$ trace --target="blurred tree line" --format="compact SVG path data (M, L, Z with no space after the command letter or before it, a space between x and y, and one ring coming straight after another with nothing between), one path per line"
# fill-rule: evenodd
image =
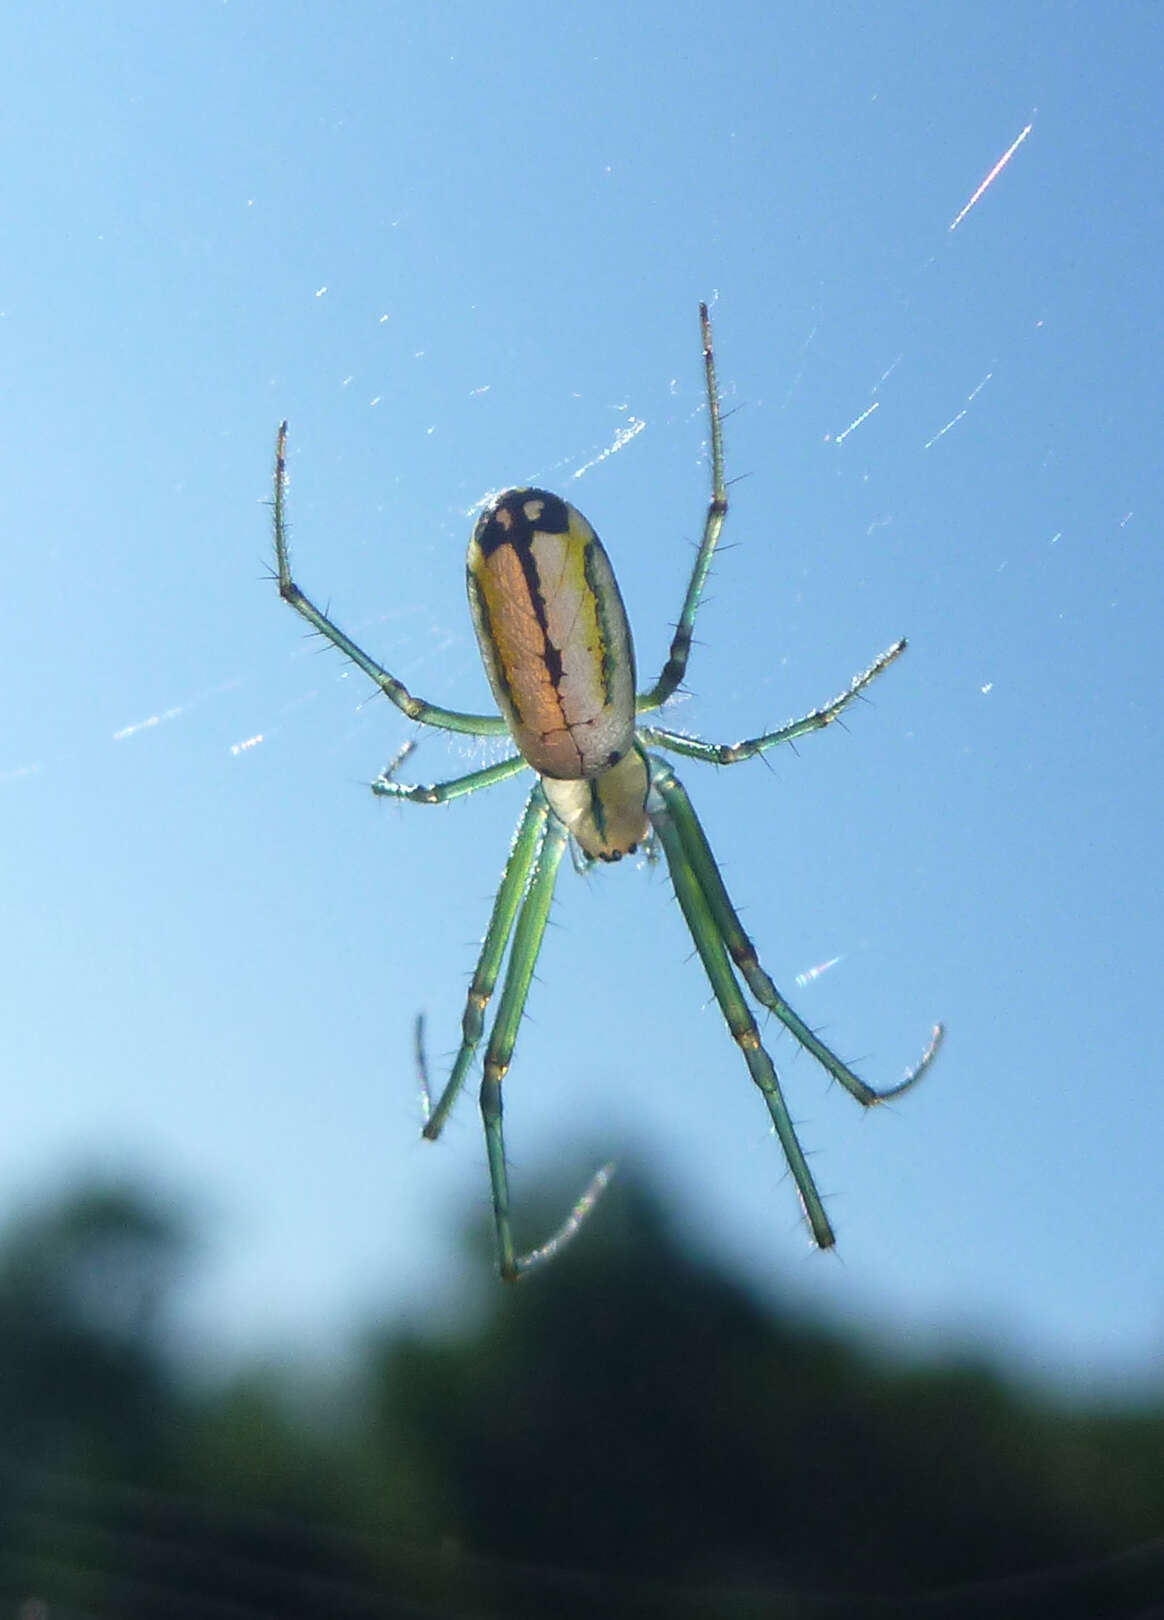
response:
M367 1333L348 1386L311 1401L274 1370L254 1370L209 1390L176 1358L162 1323L191 1258L190 1235L170 1208L143 1190L96 1184L22 1220L0 1241L0 1605L18 1620L301 1620L311 1617L723 1617L732 1620L958 1615L1044 1617L1164 1616L1164 1404L1085 1409L1022 1392L983 1364L896 1360L794 1314L759 1307L739 1286L682 1253L651 1195L625 1173L584 1238L549 1272L514 1291L500 1289L457 1337L431 1341L386 1327Z

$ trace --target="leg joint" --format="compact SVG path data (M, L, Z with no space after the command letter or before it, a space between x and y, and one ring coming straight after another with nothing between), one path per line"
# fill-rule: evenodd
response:
M501 1083L508 1068L487 1060L479 1094L480 1110L487 1125L501 1119L502 1109Z

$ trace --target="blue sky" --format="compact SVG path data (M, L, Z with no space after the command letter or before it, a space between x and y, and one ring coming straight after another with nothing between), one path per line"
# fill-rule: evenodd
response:
M749 1278L919 1348L964 1333L1061 1379L1103 1383L1156 1370L1164 1334L1160 959L1161 342L1160 11L1151 5L613 6L232 4L19 6L9 15L3 89L6 242L1 277L6 715L0 785L7 863L0 948L6 1049L0 1216L85 1167L132 1169L169 1186L206 1221L207 1249L187 1311L190 1341L211 1356L287 1342L326 1355L369 1310L454 1319L480 1296L456 1232L488 1207L483 1142L471 1093L436 1149L420 1142L409 1033L418 1008L445 1053L523 792L516 782L442 811L377 803L362 787L413 730L332 652L318 652L266 580L273 431L288 416L296 576L376 655L425 696L471 710L489 701L464 603L463 560L474 505L489 489L535 480L574 499L602 534L623 584L644 675L661 662L708 495L696 304L713 301L734 505L676 724L725 741L777 724L826 698L901 633L912 646L843 730L739 770L681 769L776 983L840 957L792 999L875 1084L898 1078L941 1016L949 1046L922 1089L867 1117L780 1037L772 1044L840 1237L835 1256L812 1253L762 1105L706 991L664 876L630 863L580 880L567 868L506 1095L516 1199L549 1167L629 1154L647 1165L699 1245ZM492 757L429 732L408 767L428 781ZM954 232L948 227L1026 125L1031 132Z

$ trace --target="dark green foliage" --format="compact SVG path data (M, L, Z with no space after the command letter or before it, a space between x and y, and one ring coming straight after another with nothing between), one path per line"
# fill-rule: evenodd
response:
M1147 1545L1164 1524L1164 1408L1085 1412L1019 1393L986 1365L895 1361L790 1313L772 1313L672 1242L657 1206L625 1174L587 1233L552 1270L497 1295L457 1339L427 1342L382 1329L364 1348L351 1387L310 1396L270 1370L252 1370L225 1389L194 1391L163 1323L188 1248L179 1220L127 1189L92 1189L20 1225L0 1248L0 1605L46 1603L52 1620L313 1620L317 1616L693 1617L1010 1616L1087 1620L1150 1614L1164 1601L1164 1546Z

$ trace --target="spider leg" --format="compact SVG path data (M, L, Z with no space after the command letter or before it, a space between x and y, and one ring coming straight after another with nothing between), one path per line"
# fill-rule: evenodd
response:
M615 1173L614 1162L607 1162L598 1169L560 1226L546 1242L516 1260L517 1275L523 1275L535 1268L553 1260L573 1238L591 1212Z
M418 1028L418 1066L425 1117L423 1137L436 1141L470 1069L483 1032L485 1012L491 999L520 903L541 843L549 811L539 784L532 789L512 843L468 993L462 1021L462 1039L451 1073L434 1107L426 1078L427 1069Z
M525 760L520 754L453 780L427 785L409 785L397 783L392 777L395 761L370 785L373 794L428 805L438 805L506 780L528 768Z
M502 1279L509 1282L556 1256L581 1226L613 1173L613 1165L604 1165L594 1176L564 1222L545 1244L523 1255L516 1255L510 1221L510 1199L502 1120L502 1082L508 1070L532 977L546 929L558 868L569 837L558 818L548 813L542 800L542 811L548 818L516 922L513 943L500 1000L486 1053L480 1103L486 1138L499 1269Z
M920 1061L895 1085L880 1091L868 1086L816 1036L781 995L759 963L753 943L744 930L729 897L705 835L688 796L666 761L654 758L651 782L667 809L673 832L696 879L720 940L757 1000L776 1015L799 1043L858 1101L866 1107L903 1094L921 1078L938 1051L945 1031L937 1024Z
M666 770L669 792L664 792L661 779L665 774L658 763L647 810L667 859L677 898L714 993L733 1037L741 1048L751 1076L763 1096L794 1181L815 1242L822 1248L832 1247L836 1238L798 1138L771 1059L765 1048L730 961L723 934L701 872L692 861L675 812L674 777Z
M654 686L636 697L636 711L641 713L661 706L672 695L685 676L697 611L728 508L727 490L725 485L721 411L716 378L711 325L707 305L701 302L700 317L711 444L712 493L707 512L702 536L667 660Z
M509 728L502 716L481 716L445 709L414 696L402 683L371 658L304 594L291 577L285 513L287 423L282 422L277 436L273 507L277 581L280 594L308 623L341 651L372 679L395 705L412 720L435 727L478 736L507 734Z
M730 745L712 743L654 726L638 726L638 736L649 746L659 746L706 763L727 765L750 759L772 747L792 741L829 725L892 663L905 651L907 643L903 638L892 645L852 679L848 687L829 702L775 731Z

